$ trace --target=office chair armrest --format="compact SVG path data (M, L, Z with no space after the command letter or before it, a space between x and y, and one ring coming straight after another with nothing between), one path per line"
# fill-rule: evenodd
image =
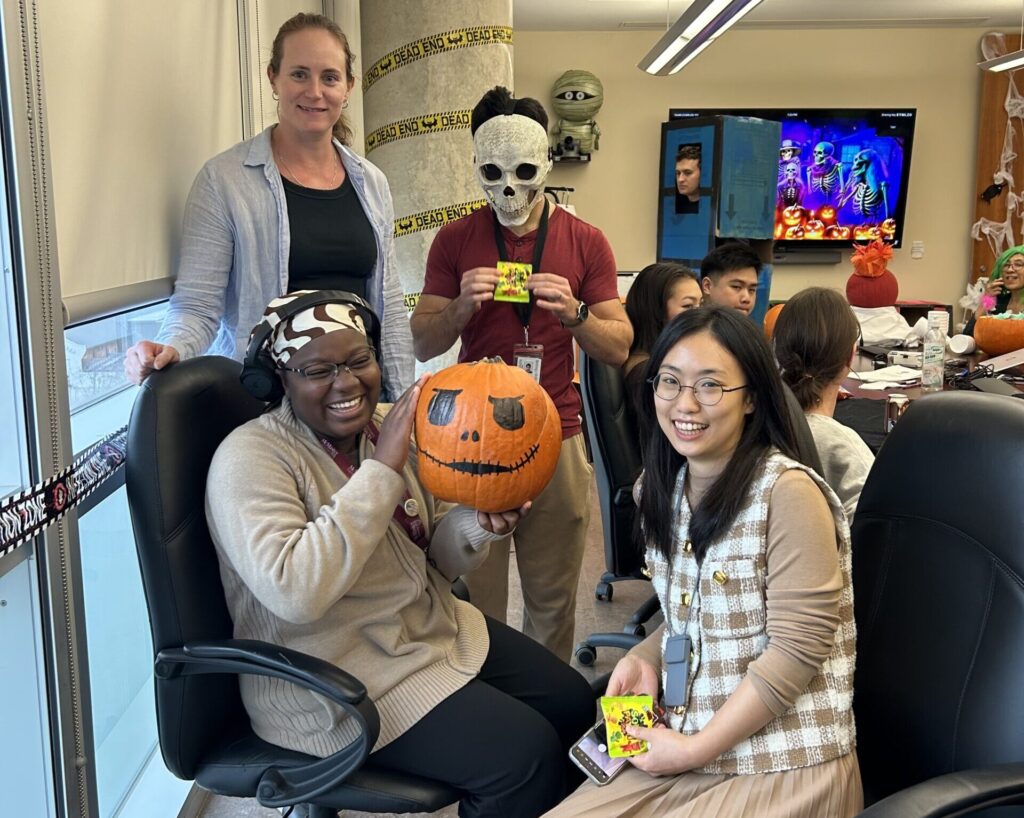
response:
M225 640L213 642L191 643L181 648L164 649L156 655L155 674L164 679L182 675L218 673L261 675L288 681L310 690L339 705L357 724L360 733L355 741L328 757L293 767L269 767L263 774L257 789L257 799L262 805L274 808L309 802L337 786L362 765L376 742L380 728L379 714L365 687L358 679L324 660L279 646L255 640Z
M857 818L905 818L910 815L919 818L940 818L959 815L997 806L1024 804L1024 763L1012 763L956 772L933 778L889 796L861 812Z

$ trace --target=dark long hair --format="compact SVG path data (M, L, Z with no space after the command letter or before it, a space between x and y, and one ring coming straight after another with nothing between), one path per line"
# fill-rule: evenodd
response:
M860 326L846 299L837 292L821 287L812 287L799 292L789 300L779 314L773 332L773 346L783 380L789 385L803 409L808 411L821 401L824 390L848 371L853 347L860 333Z
M676 263L666 262L648 265L639 272L627 293L625 307L629 319L634 329L634 338L630 352L649 352L653 347L655 342L666 324L666 304L677 281L688 278L700 284L697 274L686 266Z
M795 460L801 461L800 451L785 400L782 383L770 349L759 328L745 316L732 308L709 306L683 312L668 324L653 347L644 377L651 378L657 374L668 352L680 341L706 331L737 360L747 385L746 394L753 404L753 411L746 415L741 437L729 462L693 511L689 526L689 537L698 560L702 560L710 544L731 526L744 502L755 472L773 446ZM678 509L672 507L672 496L678 474L685 460L673 447L658 424L653 389L647 389L640 408L643 423L651 432L644 456L643 489L636 522L636 539L656 548L668 559L672 550L674 526Z

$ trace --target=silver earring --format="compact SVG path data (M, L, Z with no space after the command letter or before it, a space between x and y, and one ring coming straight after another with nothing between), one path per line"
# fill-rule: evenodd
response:
M272 97L274 101L279 101L279 94L275 91L276 92L272 92Z
M343 110L347 109L349 106L349 101L346 99L343 104L342 107Z

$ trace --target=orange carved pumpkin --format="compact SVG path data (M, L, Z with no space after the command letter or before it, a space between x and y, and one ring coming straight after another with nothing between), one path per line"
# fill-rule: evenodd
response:
M888 218L883 221L880 226L880 230L883 237L890 239L894 237L896 230L896 220L892 218Z
M821 221L827 225L835 224L836 218L836 211L834 205L827 204L822 206L818 212L818 216Z
M802 207L793 205L784 209L782 214L783 222L786 226L792 226L801 224L806 216L806 211Z
M824 235L825 225L821 220L813 219L806 223L805 228L806 234L806 238L811 239L821 239Z
M978 347L991 356L998 356L1024 348L1024 319L1010 319L991 316L984 316L977 319L974 330L974 337Z
M795 225L787 228L785 235L785 239L801 240L805 238L805 230L803 226L799 225Z
M458 364L438 372L427 381L418 402L415 421L420 481L435 497L491 512L515 509L538 496L550 480L557 466L562 436L560 419L555 405L544 389L525 370L507 365L498 357L482 361Z

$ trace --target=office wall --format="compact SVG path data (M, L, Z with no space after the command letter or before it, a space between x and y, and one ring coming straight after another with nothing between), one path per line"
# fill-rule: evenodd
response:
M604 229L615 251L619 270L636 270L654 260L656 240L657 185L660 126L670 107L916 107L918 111L903 248L896 251L891 267L899 280L901 298L928 298L955 303L967 281L975 189L974 168L979 87L978 44L984 29L901 29L883 30L733 30L674 77L649 77L635 66L657 38L657 32L516 32L515 78L517 95L538 97L549 107L552 82L567 68L592 70L605 84L605 104L597 118L602 131L601 146L590 165L556 165L548 184L575 186L573 201L580 216ZM846 251L840 265L776 266L772 295L782 299L811 284L842 288L851 270ZM910 259L910 242L924 241L924 257Z

